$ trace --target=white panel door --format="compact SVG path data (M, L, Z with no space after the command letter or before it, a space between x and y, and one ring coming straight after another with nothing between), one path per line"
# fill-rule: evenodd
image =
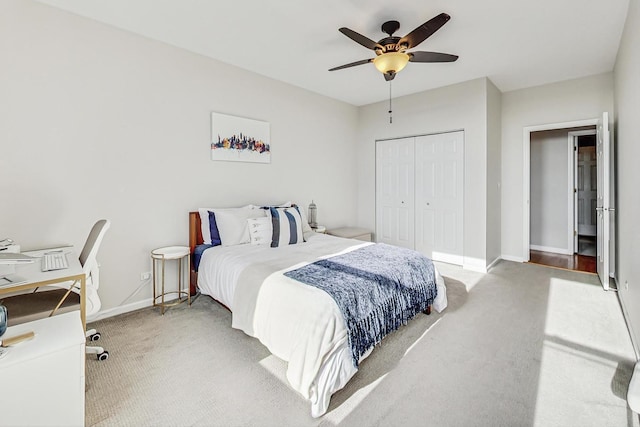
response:
M376 142L376 241L414 249L414 137Z
M416 234L415 249L434 260L463 265L463 200L464 132L455 132L417 137L415 146L416 170L415 198L416 210Z
M605 112L597 127L597 143L596 147L597 165L597 205L596 209L597 215L597 271L603 287L605 290L609 290L609 274L610 270L609 266L610 246L610 201L609 197L610 185L610 139L608 121L608 113Z

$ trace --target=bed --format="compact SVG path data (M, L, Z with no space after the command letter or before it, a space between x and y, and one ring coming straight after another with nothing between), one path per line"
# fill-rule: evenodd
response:
M261 341L273 355L287 362L287 378L291 386L311 403L311 416L320 417L327 411L331 395L345 386L357 371L358 363L369 355L373 347L354 353L354 338L347 329L347 322L337 300L323 289L300 281L308 279L303 274L316 266L333 260L352 257L378 248L376 244L326 235L307 230L303 231L304 242L276 247L264 244L204 245L203 226L201 220L201 212L189 212L190 224L189 238L192 255L191 290L213 298L232 312L232 326ZM433 285L437 292L424 312L430 312L431 306L440 313L447 305L444 281L434 268Z

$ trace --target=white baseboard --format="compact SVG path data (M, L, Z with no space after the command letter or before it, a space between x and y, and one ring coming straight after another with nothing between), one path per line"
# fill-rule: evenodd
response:
M468 270L483 273L487 273L486 260L477 258L469 257L464 257L462 268Z
M507 261L517 262L521 263L525 262L523 258L521 257L514 256L508 255L506 255L502 254L500 258Z
M634 350L636 356L636 360L640 360L640 343L636 342L635 336L636 337L625 302L625 298L620 297L620 286L616 280L616 284L618 291L618 300L620 304L625 322L631 339L632 346Z
M143 308L149 307L153 305L153 298L149 298L144 300L129 304L120 306L100 312L89 321L90 322L100 320L133 311Z
M487 272L488 272L496 265L500 262L501 258L502 257L498 257L486 267Z
M566 255L570 255L574 254L570 250L563 248L559 248L542 246L534 245L530 245L530 249L533 250L561 254Z
M432 260L449 264L458 265L463 265L464 263L464 259L462 256L458 255L453 255L441 253L433 253L432 256Z

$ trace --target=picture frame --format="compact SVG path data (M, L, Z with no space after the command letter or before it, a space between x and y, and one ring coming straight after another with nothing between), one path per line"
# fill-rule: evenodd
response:
M228 161L262 163L271 163L270 123L268 122L213 112L211 116L211 160L216 161Z

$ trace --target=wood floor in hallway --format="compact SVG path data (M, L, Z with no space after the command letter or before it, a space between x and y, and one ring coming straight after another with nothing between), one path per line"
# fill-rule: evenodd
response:
M530 263L539 264L559 268L596 274L596 257L592 256L586 256L577 254L571 255L565 255L554 253L531 250L530 253Z

